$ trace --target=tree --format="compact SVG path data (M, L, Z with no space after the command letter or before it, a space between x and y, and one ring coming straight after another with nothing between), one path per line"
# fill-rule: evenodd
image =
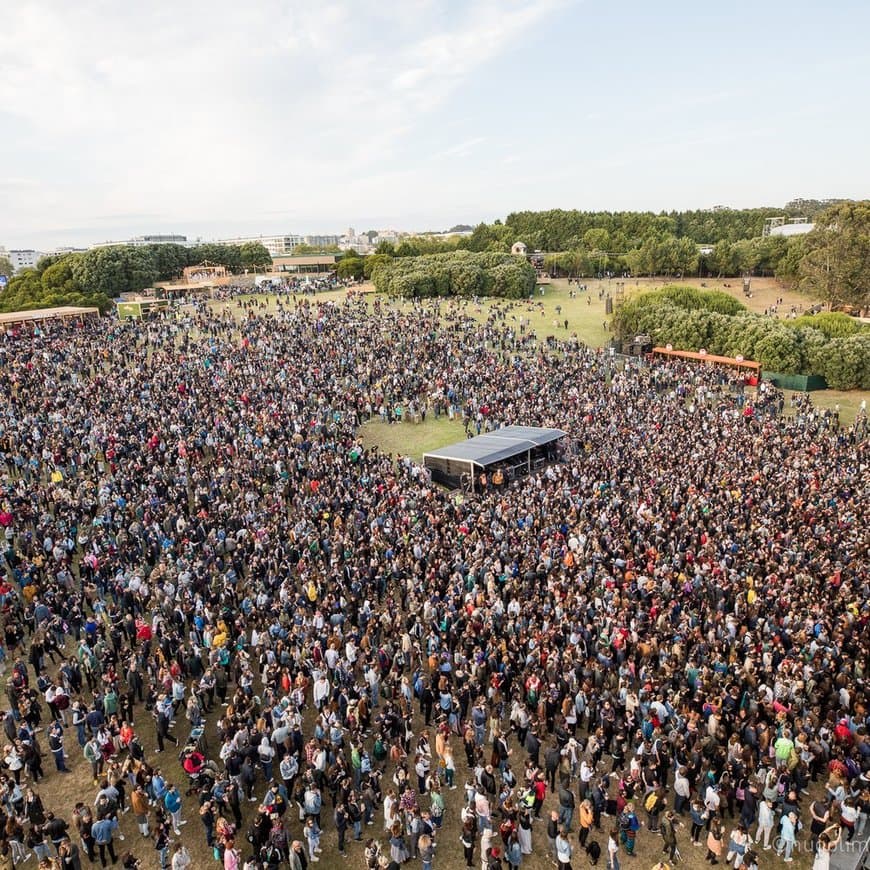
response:
M82 288L73 276L71 263L69 256L50 265L42 271L41 281L44 289L48 292L57 292L70 293L79 292Z
M418 246L409 240L406 239L401 241L395 251L395 257L414 257L419 256L421 252Z
M71 273L74 256L46 259L47 265L44 272L39 268L44 264L42 259L35 269L25 269L11 279L6 290L0 297L0 311L26 310L67 305L84 306L97 306L104 312L112 306L108 297L102 293L82 290Z
M776 267L775 275L778 280L791 286L800 280L800 265L806 252L805 243L805 236L795 236L787 239L786 248Z
M363 274L366 279L371 279L376 269L385 265L391 262L393 258L387 254L381 253L375 253L364 258L364 269Z
M262 270L268 267L272 262L272 258L265 246L258 242L245 242L240 247L241 265L243 269L250 271Z
M364 261L357 252L351 249L347 251L345 255L339 262L336 269L337 275L340 279L353 279L358 280L362 278L364 274Z
M301 243L293 247L293 255L298 256L319 255L317 254L333 253L337 254L341 253L341 249L336 244L322 245L318 246Z
M500 252L480 252L454 251L447 253L389 259L379 262L372 272L372 280L379 291L395 295L416 297L427 296L454 296L469 297L487 295L496 295L511 298L525 298L534 290L536 276L534 268L524 259Z
M805 238L805 253L799 265L800 287L818 295L833 306L848 304L863 309L870 305L870 201L840 203L817 216L815 227Z
M235 245L225 245L214 243L204 243L188 249L188 265L193 266L206 262L223 266L233 273L238 273L243 270L241 248Z
M14 270L12 262L7 255L0 255L0 275L4 275L8 278L12 277Z

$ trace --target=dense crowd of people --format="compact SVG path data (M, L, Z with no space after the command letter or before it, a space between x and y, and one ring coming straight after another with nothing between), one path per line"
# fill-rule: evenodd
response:
M837 844L866 835L870 780L867 699L870 469L866 417L844 427L836 415L768 388L747 390L729 369L670 361L630 362L623 367L573 341L537 340L535 302L494 305L486 318L472 319L473 302L400 305L351 297L338 303L285 296L270 310L241 298L219 308L201 304L186 319L43 326L0 341L0 521L6 544L0 585L7 706L0 786L0 870L34 857L39 867L137 866L307 869L326 850L350 866L518 868L527 862L610 867L652 844L662 867L690 858L752 869L791 861L796 849L812 849L815 870L824 870ZM559 427L573 439L561 462L469 497L436 488L420 464L363 446L359 428L366 419L411 406L472 421L478 432L512 424ZM93 790L64 805L46 794L86 780Z

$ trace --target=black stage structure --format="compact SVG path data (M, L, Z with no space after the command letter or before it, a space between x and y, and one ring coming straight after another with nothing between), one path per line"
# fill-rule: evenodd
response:
M489 476L500 469L507 481L558 460L557 443L568 434L558 429L521 426L508 426L423 454L423 464L430 472L434 481L451 488L459 488L465 484L473 492L476 487L476 480L482 472Z

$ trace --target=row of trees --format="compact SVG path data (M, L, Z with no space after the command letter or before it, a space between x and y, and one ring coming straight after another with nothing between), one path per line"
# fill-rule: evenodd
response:
M765 218L783 215L783 208L759 208L755 209L720 209L662 213L644 212L598 212L556 209L542 212L523 211L509 214L505 223L515 236L536 249L552 251L572 250L584 247L623 253L640 246L646 238L669 236L688 239L696 244L715 244L721 241L733 242L762 235Z
M479 224L470 235L442 238L415 237L404 240L397 246L385 242L377 248L379 255L402 258L456 250L505 253L519 240L531 251L546 251L544 269L559 276L590 277L605 271L638 275L712 275L720 277L747 275L774 276L837 305L846 304L867 308L870 285L870 204L866 202L798 200L782 208L674 212L657 214L650 212L590 212L558 210L512 213L504 223ZM761 236L765 218L784 214L813 216L816 228L805 236Z
M525 259L508 254L455 251L450 253L391 259L380 263L373 269L372 278L377 290L394 295L410 297L446 296L496 296L510 298L527 298L534 290L536 275L535 270Z
M789 374L823 375L831 387L838 389L870 389L870 329L846 315L834 313L783 321L751 313L739 302L726 294L686 287L668 287L629 299L615 314L613 323L618 338L628 340L639 334L649 334L658 345L670 344L676 348L696 351L703 348L710 353L734 357L739 356L759 362L765 370Z
M709 252L705 247L704 252L691 239L665 234L646 237L639 247L620 255L601 249L585 246L569 251L547 254L544 259L544 268L550 273L562 277L590 277L605 271L620 273L626 271L637 276L706 274L727 277L748 274L772 276L778 275L783 261L790 249L803 250L799 238L789 239L779 236L760 237L733 242L720 240Z
M271 256L261 243L247 243L240 246L205 244L189 247L179 245L113 246L42 258L34 269L26 269L14 277L0 297L0 310L9 311L64 305L97 305L104 310L109 307L110 299L123 292L134 292L151 286L157 281L168 281L180 277L184 268L206 262L224 266L232 273L262 269L271 263Z

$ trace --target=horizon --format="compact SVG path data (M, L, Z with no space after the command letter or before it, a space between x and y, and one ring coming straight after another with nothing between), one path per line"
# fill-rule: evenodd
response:
M0 243L9 249L91 245L151 233L176 233L206 240L232 236L339 233L346 227L420 232L503 219L511 212L560 208L590 211L675 211L785 203L794 197L870 199L870 180L864 154L870 123L860 109L870 81L870 60L863 46L870 6L849 0L831 8L781 0L760 7L700 8L682 0L654 8L635 0L609 6L572 0L415 0L395 9L360 8L343 0L318 5L258 0L243 9L221 0L202 10L157 0L146 7L107 7L90 0L72 6L40 0L13 8L0 38L0 116L3 120Z

